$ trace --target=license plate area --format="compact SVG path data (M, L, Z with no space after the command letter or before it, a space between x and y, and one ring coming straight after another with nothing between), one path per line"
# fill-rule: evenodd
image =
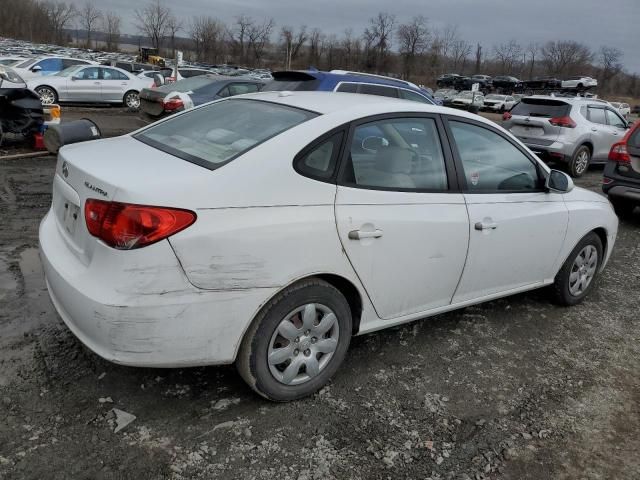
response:
M539 127L525 126L521 126L517 125L512 127L512 132L514 135L531 136L540 136L544 135L544 129Z
M62 207L62 226L71 237L75 236L76 227L80 213L80 207L68 200L62 199L63 204Z

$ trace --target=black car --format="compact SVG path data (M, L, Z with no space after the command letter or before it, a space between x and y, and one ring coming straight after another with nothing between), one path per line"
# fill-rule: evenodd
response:
M640 206L640 122L636 122L619 143L615 143L612 147L604 171L603 190L608 196L618 216L627 217L631 215L636 207Z
M44 122L45 118L42 105L40 98L36 93L29 89L20 76L15 73L12 69L8 67L0 66L0 143L2 140L2 136L6 133L11 133L23 135L29 135L39 131Z
M492 88L492 77L485 75L473 75L472 77L462 76L458 76L454 83L454 88L460 91L472 89L473 84L478 83L479 85L479 90L487 94Z
M436 83L438 88L446 88L444 87L454 88L457 80L458 82L461 77L460 75L451 73L441 75L437 78Z
M492 79L493 87L496 89L504 92L509 93L516 91L520 91L524 88L524 83L516 77L510 76L497 76Z
M554 77L547 77L534 77L533 79L525 81L524 84L525 89L560 89L562 85L562 81Z
M264 85L263 81L247 78L229 77L212 74L196 76L164 85L158 88L151 88L143 89L139 95L142 111L149 116L155 118L181 111L188 107L185 103L192 103L194 107L214 100L242 94L260 91Z

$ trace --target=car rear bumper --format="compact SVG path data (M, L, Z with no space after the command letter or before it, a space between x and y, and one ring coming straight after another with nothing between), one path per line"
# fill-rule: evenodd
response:
M121 263L105 260L114 255L106 245L99 244L89 265L84 265L69 249L59 231L54 215L48 214L39 225L40 253L50 297L61 318L76 337L91 350L108 361L129 366L160 367L194 366L232 363L244 332L262 304L274 293L268 289L249 289L241 291L212 291L198 289L188 282L167 241L159 242L142 249L117 252L127 259ZM143 267L152 258L165 258L164 262L160 262L148 268Z

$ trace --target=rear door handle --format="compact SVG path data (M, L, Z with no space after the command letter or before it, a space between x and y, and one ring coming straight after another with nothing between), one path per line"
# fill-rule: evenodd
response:
M595 127L593 127L592 126L591 131L596 132L599 130Z
M493 230L497 229L497 224L493 222L478 222L476 223L475 224L475 230L481 231L488 230Z
M94 82L94 85L99 85L102 83L98 82Z
M348 238L352 240L359 240L369 238L378 238L382 237L383 233L381 229L377 229L373 231L367 231L355 230L348 232Z

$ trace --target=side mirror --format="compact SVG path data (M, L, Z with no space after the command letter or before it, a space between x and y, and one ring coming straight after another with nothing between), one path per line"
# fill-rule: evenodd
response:
M389 142L385 138L373 136L370 136L363 139L361 144L363 149L369 151L376 152L383 147L388 146Z
M80 79L80 77L76 76L72 76L71 79L72 81L76 81Z
M574 187L574 183L571 177L565 173L558 170L551 170L546 180L545 185L546 190L550 192L557 193L567 193L571 191Z
M40 72L42 69L43 68L38 65L34 66L30 69L33 72Z

